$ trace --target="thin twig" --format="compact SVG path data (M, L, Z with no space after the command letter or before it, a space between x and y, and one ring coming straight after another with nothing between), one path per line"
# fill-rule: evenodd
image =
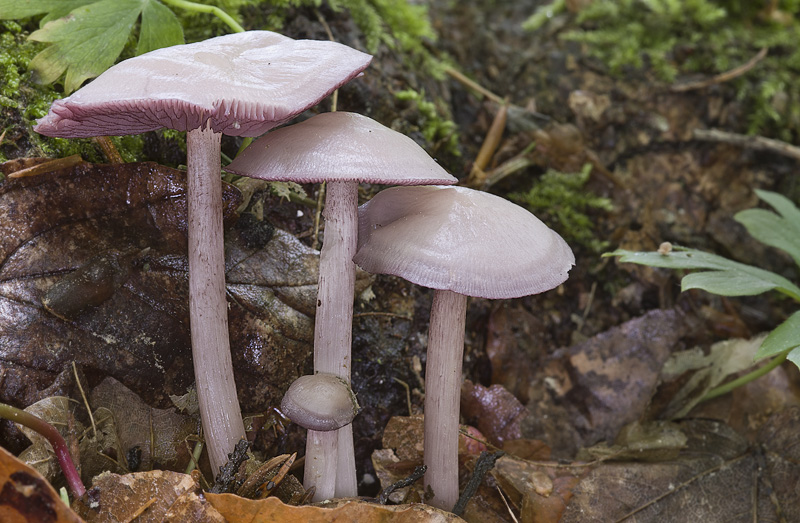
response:
M79 154L75 154L67 157L50 160L27 168L16 171L8 175L9 178L18 178L34 176L49 173L61 169L72 167L84 162Z
M76 363L73 361L72 363L73 371L77 385L90 419L93 431L94 437L97 440L97 430L95 421L93 416L92 411L85 393L80 381L77 369Z
M694 82L684 84L674 85L669 89L673 92L683 92L700 89L728 81L744 74L750 70L767 55L768 48L764 47L752 58L744 64L735 68L702 81Z
M800 148L779 140L758 136L751 136L728 132L715 129L695 129L693 132L693 138L698 140L725 143L742 147L773 152L799 160L800 160Z

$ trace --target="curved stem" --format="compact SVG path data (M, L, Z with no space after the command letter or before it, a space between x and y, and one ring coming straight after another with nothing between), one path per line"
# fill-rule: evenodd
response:
M220 146L221 134L208 129L198 128L187 133L188 166L187 195L189 227L189 303L192 349L196 386L204 434L214 475L219 474L219 467L227 463L227 455L246 434L238 401L233 372L228 329L228 314L226 297L220 165Z
M66 442L56 428L34 415L6 404L0 404L0 417L5 418L29 428L39 433L49 441L53 448L57 459L70 489L75 497L82 497L86 491L69 452Z
M782 353L777 356L767 364L749 373L723 385L714 388L709 391L701 398L700 403L725 394L762 376L768 373L785 361L791 349Z
M451 511L458 499L458 440L461 380L467 297L461 294L444 290L436 290L433 299L430 322L425 381L424 424L424 463L427 467L424 479L427 503L441 509Z
M178 7L191 11L214 14L229 26L233 32L243 32L246 30L228 14L219 7L192 2L185 0L162 0L164 4L172 5Z

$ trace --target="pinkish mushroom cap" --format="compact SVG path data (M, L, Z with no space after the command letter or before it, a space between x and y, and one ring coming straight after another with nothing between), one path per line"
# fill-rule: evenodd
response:
M353 261L368 272L395 275L428 288L452 291L469 296L497 299L511 298L540 293L555 287L567 279L569 270L576 262L572 251L561 237L528 211L498 196L462 187L423 186L419 187L397 187L384 190L359 208L359 249Z
M371 62L371 56L338 43L326 41L296 40L268 31L249 31L216 37L202 42L159 49L119 63L67 98L54 102L48 115L38 121L35 131L48 136L71 137L136 134L165 127L185 131L201 127L208 122L213 131L235 136L257 136L302 112L360 73Z
M321 113L303 122L272 131L256 141L224 169L235 174L268 180L290 180L299 183L316 183L324 181L354 181L385 184L412 185L431 183L446 185L456 183L456 179L448 173L411 139L363 115L345 112Z

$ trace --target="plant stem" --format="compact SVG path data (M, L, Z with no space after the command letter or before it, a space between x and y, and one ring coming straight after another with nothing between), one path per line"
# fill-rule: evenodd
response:
M725 384L712 389L705 394L700 401L703 402L727 393L760 377L768 373L786 360L790 349L777 356L767 364L739 378Z
M166 4L185 9L185 10L212 14L218 17L230 27L233 32L243 32L246 30L228 14L218 7L210 5L206 5L188 1L186 0L162 0L164 4Z
M48 440L53 448L57 459L70 489L75 497L82 497L86 491L69 452L66 442L56 428L34 415L6 404L0 404L0 417L7 419L36 431Z

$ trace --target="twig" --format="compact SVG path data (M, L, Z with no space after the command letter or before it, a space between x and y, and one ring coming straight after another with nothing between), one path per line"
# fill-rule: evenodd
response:
M750 70L767 55L768 48L764 47L752 58L744 64L735 68L702 81L694 82L684 84L674 85L669 89L673 92L683 92L700 89L713 85L725 82L742 75Z
M377 499L377 502L382 505L386 504L390 495L396 490L410 486L421 478L422 478L427 469L427 466L423 465L421 466L417 466L411 475L383 489Z
M393 380L399 384L404 387L406 393L407 405L409 416L413 415L412 410L411 397L410 390L410 386L406 382L399 379L393 376Z
M693 132L693 138L698 140L725 143L753 149L769 151L800 160L800 148L779 140L758 136L751 136L728 132L715 129L695 129Z
M119 152L111 140L108 136L98 136L93 138L93 141L99 145L108 162L112 164L122 164L124 162Z
M479 93L489 99L500 105L502 105L507 102L501 97L485 88L462 73L451 67L445 68L445 72L455 79L469 88Z
M460 516L466 508L467 504L477 491L485 476L494 466L496 461L501 457L506 454L504 451L498 451L494 453L483 451L475 464L475 468L464 490L452 510L455 515Z
M409 321L413 321L413 318L409 316L396 313L388 312L370 311L368 312L354 313L354 317L380 316L392 317L401 319Z
M94 437L97 440L97 430L95 421L93 416L92 411L85 393L80 381L77 369L76 363L73 361L72 363L73 371L77 385L90 419L93 431Z
M64 158L53 159L30 167L13 172L8 175L9 178L17 178L34 176L51 172L57 170L72 167L84 162L79 154L75 154Z
M487 178L487 174L485 170L499 145L505 130L508 114L508 100L506 99L500 106L485 137L466 182L467 186L473 188L479 188L484 185Z

